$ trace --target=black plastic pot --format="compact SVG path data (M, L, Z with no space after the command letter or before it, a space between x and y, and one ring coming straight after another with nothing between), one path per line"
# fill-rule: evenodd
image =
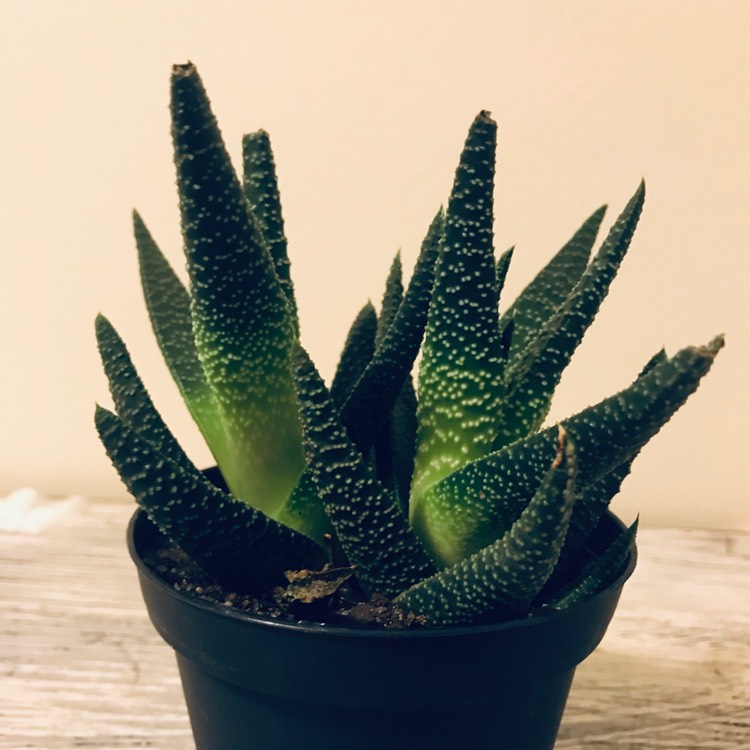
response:
M635 552L617 580L590 600L567 610L494 626L396 631L361 630L307 623L291 624L242 613L177 592L144 564L142 556L158 542L159 532L141 511L135 514L128 530L129 550L138 568L142 591L151 620L162 637L175 649L197 750L417 750L468 749L545 750L553 746L576 666L597 647L612 617L623 586L635 566ZM615 516L608 516L596 532L604 543L623 528Z

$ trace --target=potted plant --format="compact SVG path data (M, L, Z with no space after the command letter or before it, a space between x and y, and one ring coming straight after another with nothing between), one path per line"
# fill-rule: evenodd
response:
M197 746L214 750L294 748L552 748L575 667L599 644L635 561L635 524L626 529L607 509L640 450L697 387L724 341L655 355L626 389L551 427L543 427L554 389L605 296L629 245L643 205L645 187L642 183L590 260L604 211L598 208L510 306L500 297L513 250L494 258L493 202L496 125L485 111L472 122L446 209L438 211L429 228L409 283L404 287L399 256L394 260L379 313L367 303L352 324L334 380L327 388L301 343L272 153L265 131L244 137L241 181L230 163L198 73L191 63L174 67L171 84L172 126L189 289L178 280L138 215L134 219L143 288L155 335L184 400L216 458L218 468L199 472L162 421L113 326L100 315L95 328L116 411L97 407L95 421L107 454L139 506L127 534L151 620L176 653ZM410 373L421 350L416 390Z

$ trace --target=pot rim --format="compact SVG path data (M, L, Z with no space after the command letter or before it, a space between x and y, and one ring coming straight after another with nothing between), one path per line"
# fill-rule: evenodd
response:
M138 507L130 519L127 529L127 545L129 553L141 576L145 576L165 594L180 602L215 615L276 630L344 638L403 639L445 638L472 634L477 635L504 630L538 627L552 617L562 618L573 617L585 608L594 607L598 601L619 591L632 574L637 563L637 548L634 544L621 574L605 588L582 602L562 610L541 611L526 618L488 624L461 626L429 627L414 629L358 628L304 620L291 621L279 620L269 616L246 612L212 601L178 591L147 565L137 548L135 537L137 523L143 523L142 518L150 521L146 512ZM605 516L620 529L625 530L624 524L610 510Z

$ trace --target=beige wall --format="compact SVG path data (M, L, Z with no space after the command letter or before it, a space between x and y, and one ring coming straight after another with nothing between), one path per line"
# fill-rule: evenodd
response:
M518 245L509 284L515 292L591 210L606 200L612 220L644 174L648 184L647 208L622 274L562 384L553 415L560 417L623 386L655 349L703 342L723 330L729 341L707 383L638 461L617 506L626 517L639 510L644 524L750 526L746 467L750 357L747 332L750 171L749 2L669 0L511 2L441 1L336 2L32 1L0 0L2 253L0 312L2 354L0 492L31 484L50 494L123 495L92 430L93 401L109 402L91 331L95 312L102 310L117 324L164 414L198 462L208 458L156 351L141 300L128 213L137 205L173 262L181 266L166 105L169 65L191 59L198 64L235 157L242 132L265 126L275 144L306 343L326 374L331 373L350 318L368 296L379 301L383 277L398 246L411 264L428 220L447 194L466 128L479 108L492 110L501 127L496 236L498 246Z

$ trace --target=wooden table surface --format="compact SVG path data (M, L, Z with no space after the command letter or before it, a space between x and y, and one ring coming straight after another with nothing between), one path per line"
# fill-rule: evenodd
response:
M0 532L0 746L3 750L76 748L189 750L193 747L173 653L152 630L141 601L135 572L124 545L125 527L133 506L125 501L85 501L46 530L36 533ZM643 529L639 534L639 565L624 593L614 620L600 648L578 669L556 748L618 748L640 750L711 748L750 749L750 532Z

